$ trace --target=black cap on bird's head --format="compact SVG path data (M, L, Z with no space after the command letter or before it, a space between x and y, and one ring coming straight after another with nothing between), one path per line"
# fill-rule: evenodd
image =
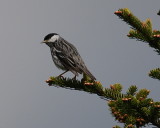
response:
M44 37L44 41L47 40L52 39L50 38L54 36L55 35L59 35L56 33L51 33L49 34Z
M41 42L47 44L48 44L48 45L57 41L60 37L57 33L51 33L45 36L43 41Z

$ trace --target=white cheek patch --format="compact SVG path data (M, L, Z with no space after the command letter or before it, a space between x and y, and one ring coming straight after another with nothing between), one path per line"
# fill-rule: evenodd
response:
M59 39L59 35L55 35L48 41L50 42L54 42Z

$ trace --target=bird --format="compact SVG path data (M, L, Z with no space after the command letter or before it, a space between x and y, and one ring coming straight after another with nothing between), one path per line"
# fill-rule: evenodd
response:
M66 72L71 71L75 76L72 78L76 78L80 74L85 74L93 81L97 80L96 79L88 69L85 64L78 51L75 46L67 41L58 34L56 33L49 33L49 34L45 36L43 41L41 42L44 43L50 47L51 54L53 61L57 68L58 68L64 71L63 73L58 76L59 77L63 77L63 76Z

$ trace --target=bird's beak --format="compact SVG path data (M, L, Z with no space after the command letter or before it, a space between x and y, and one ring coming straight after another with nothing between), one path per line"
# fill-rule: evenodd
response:
M41 42L41 44L46 43L49 41L45 40Z

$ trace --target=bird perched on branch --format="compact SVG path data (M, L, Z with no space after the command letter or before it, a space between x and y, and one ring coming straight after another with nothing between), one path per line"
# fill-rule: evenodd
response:
M70 71L76 76L74 77L75 79L77 75L78 77L78 74L82 74L83 73L90 77L92 81L96 80L96 79L87 68L85 65L85 64L77 50L74 45L68 42L59 35L60 34L54 33L50 33L44 37L44 39L42 43L44 43L50 47L52 57L53 61L58 68L63 70L66 71L59 75L60 77L64 74L69 71Z

